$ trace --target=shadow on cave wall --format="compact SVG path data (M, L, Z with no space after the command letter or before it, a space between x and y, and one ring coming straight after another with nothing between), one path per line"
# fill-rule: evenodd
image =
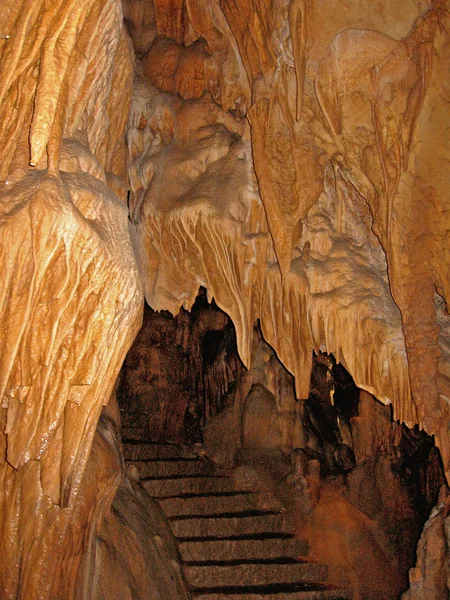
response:
M414 563L416 546L423 526L437 500L439 487L445 482L440 456L431 436L393 421L390 407L382 405L369 393L359 389L343 365L336 362L333 356L320 353L314 357L309 398L303 401L295 400L293 378L284 368L258 331L254 342L252 368L246 371L238 357L234 327L230 320L215 304L206 302L206 292L202 289L190 313L183 310L175 317L165 312L156 313L146 306L143 326L125 361L120 377L117 396L121 411L122 438L204 445L208 457L238 477L254 477L262 491L286 507L293 528L301 536L311 538L313 555L329 564L337 583L365 586L386 594L383 598L396 598L407 585L407 573ZM339 580L349 565L355 565L347 580ZM366 562L359 557L362 552L367 558Z
M156 312L145 305L143 325L125 360L119 378L117 397L122 417L122 429L124 438L172 442L190 445L203 442L202 430L205 423L221 409L225 397L231 393L245 370L237 354L235 330L231 320L213 303L207 303L206 291L202 288L190 312L183 309L175 318L167 311Z

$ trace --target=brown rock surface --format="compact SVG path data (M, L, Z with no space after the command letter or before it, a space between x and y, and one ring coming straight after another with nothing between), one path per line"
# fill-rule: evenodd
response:
M450 528L449 523L450 502L448 492L443 486L437 503L424 527L417 551L417 563L415 568L411 569L409 577L410 587L402 596L402 600L447 600L450 587L450 572L448 554Z
M350 372L357 387L393 408L393 419L435 435L447 475L450 471L449 412L450 393L449 246L449 12L446 0L402 1L217 0L116 0L4 0L0 6L0 422L0 548L0 595L11 599L94 598L95 538L104 522L105 582L126 531L114 521L110 508L122 478L120 463L96 431L103 404L109 402L121 364L140 325L143 293L151 307L173 313L192 307L200 285L234 321L241 361L257 368L241 382L236 395L239 410L220 415L226 423L237 423L253 385L273 402L247 404L248 414L262 409L273 416L273 435L284 451L297 445L317 451L317 440L296 433L292 393L277 393L284 377L265 355L253 327L258 319L265 340L295 379L295 396L309 398L313 351L329 353ZM385 414L372 408L365 407L354 419L356 469L380 452L394 453L400 424L387 431ZM413 572L410 598L416 598L427 559L424 541L419 550L419 571ZM170 405L167 400L159 415L152 409L153 426L164 430ZM140 596L151 588L132 583L113 592ZM441 532L434 546L442 579L445 546ZM342 464L351 429L349 418L339 435ZM443 524L444 504L430 522L424 540ZM225 367L210 368L206 380L233 378ZM181 438L180 418L190 400L184 398L170 433ZM153 550L146 548L137 570L152 561ZM167 381L167 367L157 369L158 352L153 352L154 369ZM388 467L380 480L396 484ZM350 509L350 524L365 520ZM178 350L170 350L164 360L174 362ZM186 593L180 582L171 597ZM368 423L375 423L370 437L364 438Z

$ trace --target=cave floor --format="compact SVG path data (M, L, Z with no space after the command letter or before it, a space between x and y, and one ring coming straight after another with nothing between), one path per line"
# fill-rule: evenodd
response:
M205 600L221 600L227 598L246 600L266 599L341 600L353 598L350 593L327 584L328 569L326 565L307 560L308 544L303 540L296 539L289 530L282 507L266 506L260 492L244 484L238 484L231 475L220 471L208 459L181 445L140 441L124 439L124 454L128 469L137 469L141 483L151 497L156 499L168 520L178 544L184 576L194 598Z

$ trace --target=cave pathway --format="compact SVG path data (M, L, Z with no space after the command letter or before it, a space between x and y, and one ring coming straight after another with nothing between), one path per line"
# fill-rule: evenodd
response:
M327 585L327 566L306 560L308 547L306 542L295 538L286 528L282 511L260 509L257 490L239 489L233 477L219 471L211 461L182 446L135 440L124 441L124 455L127 465L138 469L141 483L149 494L156 499L167 518L178 544L184 575L194 598L200 600L222 600L229 597L238 600L274 599L285 600L348 600L353 596Z

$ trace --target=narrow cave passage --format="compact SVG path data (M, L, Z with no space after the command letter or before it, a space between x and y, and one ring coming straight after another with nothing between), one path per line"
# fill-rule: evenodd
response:
M238 356L233 322L213 303L209 304L202 289L190 313L182 309L176 317L146 307L143 326L127 356L120 375L117 396L121 413L123 444L128 471L159 503L177 540L188 584L195 595L218 598L254 594L290 594L316 590L319 598L352 598L359 593L368 599L396 599L407 586L408 570L414 565L416 544L444 481L442 462L431 436L393 421L391 407L383 405L368 393L357 388L347 370L329 354L314 355L309 398L302 401L295 398L293 377L287 372L257 328L253 346L251 369L245 369Z
M244 375L245 369L237 354L235 329L227 315L217 307L214 301L210 304L206 301L206 292L203 288L190 312L182 309L176 317L165 311L156 312L145 305L143 325L125 361L118 382L117 397L122 416L123 438L176 443L188 445L204 443L202 430L207 421L222 409L234 394L237 383Z

